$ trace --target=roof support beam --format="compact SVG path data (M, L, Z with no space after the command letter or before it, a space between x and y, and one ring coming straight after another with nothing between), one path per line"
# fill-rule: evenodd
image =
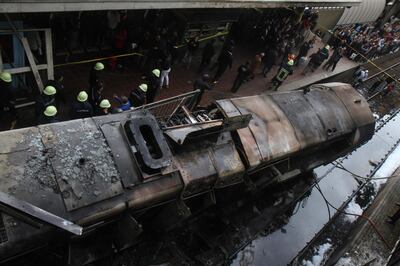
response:
M190 0L186 1L180 0L138 0L134 1L130 0L105 0L101 1L97 0L45 0L0 0L0 12L5 13L41 12L58 12L73 11L106 10L131 9L168 9L191 8L269 8L284 7L307 6L351 6L358 5L363 1L359 0L272 0L224 0L220 1L204 0Z

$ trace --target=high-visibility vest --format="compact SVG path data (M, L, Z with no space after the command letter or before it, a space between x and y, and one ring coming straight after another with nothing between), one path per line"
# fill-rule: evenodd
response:
M276 77L277 80L280 81L284 81L286 79L290 72L286 69L283 66L279 71Z

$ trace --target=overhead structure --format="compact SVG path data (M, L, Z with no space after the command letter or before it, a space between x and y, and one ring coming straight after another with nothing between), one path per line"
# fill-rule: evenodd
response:
M386 4L386 0L363 0L359 6L354 6L348 9L345 9L343 14L338 23L338 25L358 23L365 23L372 22L376 21L381 14L384 9Z
M189 0L185 1L179 0L107 0L100 1L96 0L6 0L0 0L0 12L5 13L41 12L58 12L73 11L96 10L140 9L163 9L186 8L265 8L305 6L344 6L348 7L361 4L362 0L224 0L220 1L200 0Z

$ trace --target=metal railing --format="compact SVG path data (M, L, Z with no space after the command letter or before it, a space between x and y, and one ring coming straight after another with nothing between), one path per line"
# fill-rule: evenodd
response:
M181 109L181 107L187 103L194 98L197 97L201 90L196 90L169 98L156 102L148 104L136 108L133 110L138 110L145 109L151 112L156 118L159 122L163 122L167 123L171 118L175 114Z

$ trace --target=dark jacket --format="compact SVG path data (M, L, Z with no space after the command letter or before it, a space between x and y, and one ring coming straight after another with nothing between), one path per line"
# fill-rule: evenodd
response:
M268 49L265 55L262 59L263 64L266 66L270 66L274 65L277 55L277 51L274 49Z
M147 80L146 84L148 85L147 96L147 103L151 103L155 101L154 100L158 92L160 85L160 79L152 74L150 74L147 79Z
M55 96L51 96L45 95L43 94L38 97L36 101L36 105L35 108L36 114L38 117L42 115L42 114L46 108L48 106L52 105L57 107L56 99Z
M214 46L210 41L205 47L203 51L202 57L206 60L211 60L211 59L214 55L215 51Z
M82 102L76 101L73 103L72 110L72 114L73 118L77 119L81 118L85 118L93 116L93 108L90 103L86 102Z
M248 78L249 76L250 78L251 72L248 66L243 64L244 65L239 66L238 70L237 71L238 73L236 79L240 80L244 80Z
M137 88L133 89L130 94L129 97L129 99L133 107L138 107L144 105L146 102L146 93L142 91L138 86Z
M42 125L45 124L47 124L56 123L60 121L55 117L51 117L45 116L43 113L40 117L39 115L38 124Z
M309 42L305 42L300 48L298 56L299 58L302 57L307 56L309 49L310 51L311 46Z
M231 69L233 61L233 55L231 51L226 50L224 51L223 51L218 60L218 64L219 62L220 66L225 66L223 67L229 66Z

